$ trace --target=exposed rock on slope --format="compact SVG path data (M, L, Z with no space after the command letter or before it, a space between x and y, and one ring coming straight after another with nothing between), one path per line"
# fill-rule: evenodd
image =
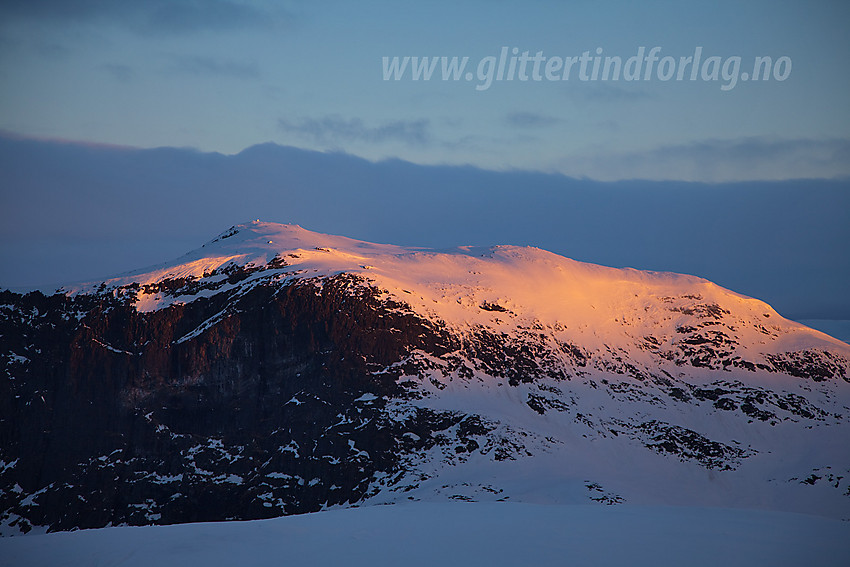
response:
M768 306L695 277L613 269L576 262L540 250L506 246L439 251L378 245L309 232L296 226L257 222L234 227L207 245L171 263L94 284L69 287L53 295L0 293L0 489L0 517L8 532L44 525L50 529L269 517L355 503L437 498L709 504L769 507L850 518L850 382L848 345L783 318Z

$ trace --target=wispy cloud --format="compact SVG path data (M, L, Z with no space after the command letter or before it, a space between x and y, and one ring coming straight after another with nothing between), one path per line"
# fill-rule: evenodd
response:
M359 118L346 119L337 115L331 115L320 118L306 118L295 121L284 119L278 120L278 127L285 132L298 134L320 143L358 142L379 143L390 141L398 141L413 145L423 145L429 142L430 138L429 129L430 121L426 119L410 121L395 121L385 122L376 126L368 126Z
M204 56L196 56L174 55L172 58L172 65L169 70L177 73L201 75L205 74L229 76L240 78L258 78L261 74L256 64L240 62L231 60L225 60Z
M628 103L649 99L653 96L636 85L631 85L627 88L608 82L563 82L564 95L575 101L585 103L619 104Z
M6 0L0 6L0 19L7 21L37 21L67 24L69 22L110 22L139 33L156 35L175 34L204 30L220 31L225 30L268 26L271 20L270 13L255 6L229 0L116 0ZM276 11L278 17L282 12Z
M607 181L626 179L677 180L708 182L723 182L757 180L822 179L850 177L850 138L818 139L777 139L765 137L747 137L726 140L711 139L676 145L667 145L636 152L611 154L601 149L593 155L572 156L561 161L559 169L568 175L581 176Z
M561 118L530 112L512 112L505 116L505 121L508 126L515 128L541 128L553 126L561 122Z

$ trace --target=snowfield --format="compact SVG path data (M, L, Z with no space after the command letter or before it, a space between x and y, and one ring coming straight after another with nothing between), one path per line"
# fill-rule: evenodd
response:
M417 503L327 511L268 520L141 527L121 527L0 539L0 564L21 567L85 566L142 567L183 567L197 564L206 567L307 565L312 566L504 566L597 566L620 565L656 567L846 566L850 561L850 523L818 517L778 512L732 509L623 506L567 506L506 503Z

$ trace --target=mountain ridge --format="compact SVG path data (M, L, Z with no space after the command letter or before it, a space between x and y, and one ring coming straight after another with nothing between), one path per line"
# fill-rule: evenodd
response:
M306 270L327 275L333 270L334 261L338 264L334 273L349 272L374 277L376 266L360 263L382 257L420 261L424 257L462 257L494 259L510 265L511 260L531 259L530 263L560 261L558 269L563 270L563 263L567 263L569 270L580 271L585 280L597 274L625 282L644 281L650 284L670 280L674 283L715 288L727 297L739 299L777 319L788 322L766 303L721 287L703 278L683 274L638 270L631 268L615 268L575 261L538 248L501 245L486 247L461 246L450 249L435 249L379 244L309 231L297 225L260 222L260 220L233 226L199 248L175 260L112 277L93 283L72 284L58 289L63 292L73 294L92 290L104 283L109 287L119 287L136 283L144 285L167 279L194 278L202 279L204 275L226 266L241 267L267 265L271 262L282 261L290 266L306 263ZM429 264L426 278L431 279L442 277L454 284L459 283L457 274L435 268L446 267L444 262L437 265ZM283 256L313 255L305 261L293 262ZM316 257L333 253L333 261ZM599 283L598 280L581 282L585 285ZM815 333L825 335L819 331L811 329Z
M235 226L180 259L93 284L70 286L53 295L0 293L0 354L5 367L0 424L0 522L8 530L51 529L270 517L340 506L434 499L751 506L850 518L850 463L845 455L850 409L850 346L781 317L768 305L693 276L612 268L581 263L533 248L504 246L433 250L372 243L310 232L297 226L255 222Z

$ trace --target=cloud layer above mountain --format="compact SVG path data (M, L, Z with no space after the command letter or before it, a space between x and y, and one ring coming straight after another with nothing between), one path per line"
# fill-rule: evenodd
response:
M232 224L253 219L296 223L312 230L377 242L430 247L505 244L537 246L578 260L615 266L695 274L742 293L768 301L784 315L794 318L850 319L846 282L850 276L850 229L845 212L850 209L850 180L828 180L710 184L675 182L600 182L532 172L497 172L468 167L416 165L398 160L373 162L341 153L322 153L269 144L255 146L233 156L170 148L147 150L0 137L0 182L6 189L0 196L0 286L44 285L97 278L174 258L202 244Z

